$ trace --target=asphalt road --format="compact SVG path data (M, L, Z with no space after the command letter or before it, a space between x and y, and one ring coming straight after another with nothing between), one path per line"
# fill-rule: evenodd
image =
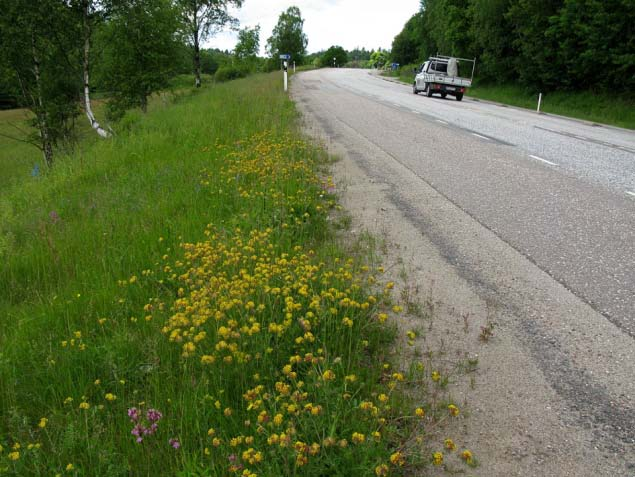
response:
M413 94L411 87L382 79L363 70L329 70L305 72L292 79L292 93L306 117L311 119L329 144L337 145L347 161L355 186L346 203L363 217L361 227L379 223L402 249L412 249L411 263L421 286L433 279L450 305L471 314L471 307L497 320L496 341L478 353L486 386L472 392L475 403L472 418L481 430L473 445L485 453L490 449L491 466L475 471L474 475L635 476L635 132L465 99L461 101Z
M345 96L359 105L347 110L348 104L333 104L333 114L401 160L441 193L538 265L630 335L635 337L635 133L628 130L594 125L466 99L460 103L450 98L415 96L408 86L386 81L360 70L330 70L304 80L307 88L318 88L333 99ZM398 114L400 121L387 121L384 112L387 108ZM371 103L374 109L365 113L363 106Z

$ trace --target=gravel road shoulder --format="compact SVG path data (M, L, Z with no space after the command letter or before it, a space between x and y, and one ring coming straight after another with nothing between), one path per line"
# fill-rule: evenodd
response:
M455 422L448 432L461 435L461 443L473 450L481 465L467 472L467 476L635 476L635 437L633 340L495 235L438 193L435 189L379 147L319 109L319 100L311 89L302 87L302 75L296 76L292 94L304 119L306 132L339 158L332 171L344 206L353 217L352 234L367 231L386 241L384 262L397 278L404 267L407 286L419 291L435 305L435 314L426 338L427 344L443 350L448 356L477 356L479 365L474 387L461 380L451 389L456 402L467 402L467 416ZM494 336L486 342L478 339L482 328L494 323ZM411 316L409 326L419 319Z

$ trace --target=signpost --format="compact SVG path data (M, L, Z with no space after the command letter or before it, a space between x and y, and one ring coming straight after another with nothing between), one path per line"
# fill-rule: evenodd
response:
M280 54L280 59L283 60L283 64L284 86L285 93L288 89L288 80L287 76L288 72L288 60L290 60L291 56L292 55L286 54Z

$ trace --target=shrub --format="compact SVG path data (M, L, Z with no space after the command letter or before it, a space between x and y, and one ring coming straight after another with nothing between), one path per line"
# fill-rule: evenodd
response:
M247 73L244 69L232 66L223 66L218 69L215 74L215 81L219 82L223 82L245 77L247 76Z

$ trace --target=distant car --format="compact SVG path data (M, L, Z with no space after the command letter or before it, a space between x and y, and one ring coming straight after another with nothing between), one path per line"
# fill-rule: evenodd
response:
M457 101L461 101L467 88L471 86L474 73L476 59L472 60L445 56L435 56L430 58L417 69L415 71L416 75L413 85L413 93L425 92L429 98L434 94L440 94L443 99L448 95L455 96ZM471 77L463 77L459 75L459 69L463 69L467 67L471 67Z

